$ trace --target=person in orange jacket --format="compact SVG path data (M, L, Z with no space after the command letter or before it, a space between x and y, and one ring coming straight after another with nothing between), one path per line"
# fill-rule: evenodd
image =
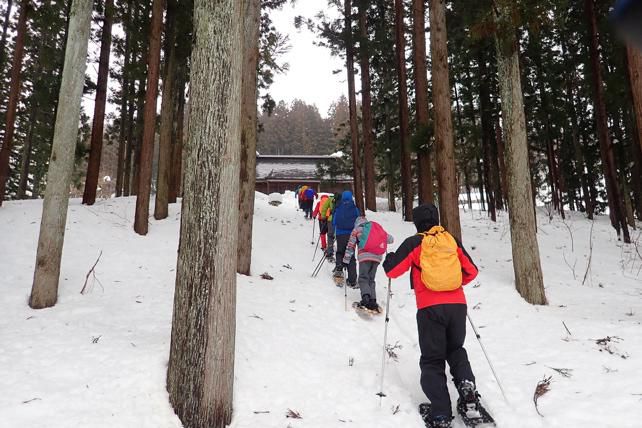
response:
M331 213L321 211L321 208L325 203L328 199L328 195L322 195L316 205L312 215L313 219L318 219L319 225L321 244L321 250L325 253L327 246L327 239L326 239L328 231L328 218Z

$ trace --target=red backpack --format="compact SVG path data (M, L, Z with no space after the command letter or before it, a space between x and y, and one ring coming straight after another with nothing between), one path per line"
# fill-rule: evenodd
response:
M387 252L388 234L379 223L369 221L363 224L363 230L359 242L359 250L373 254L382 255Z

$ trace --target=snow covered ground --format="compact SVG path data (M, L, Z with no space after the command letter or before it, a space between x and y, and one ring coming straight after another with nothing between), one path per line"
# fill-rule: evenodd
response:
M41 201L9 202L0 211L0 428L124 427L174 428L182 426L169 405L165 388L165 374L168 357L180 206L172 206L169 220L152 222L149 237L139 237L131 231L135 199L111 199L87 208L74 199L70 208L58 304L52 309L33 311L26 304L31 284L41 208ZM540 215L539 236L549 307L528 306L514 290L508 220L504 214L495 225L479 212L462 212L464 243L482 271L477 281L466 288L470 311L511 402L505 403L477 342L469 329L467 347L481 394L501 427L640 427L642 411L642 259L633 247L618 243L605 217L592 224L576 215L565 222ZM257 194L253 276L239 278L234 428L422 427L416 408L424 398L420 389L414 299L406 277L394 282L388 338L398 360L387 359L382 405L378 396L384 324L383 316L366 322L344 306L344 291L335 287L330 278L331 266L324 266L318 279L309 278L313 268L312 224L296 211L292 195L286 195L282 206L269 206L267 196ZM415 230L394 212L370 215L393 234L399 243ZM539 399L540 417L533 406L533 393L539 380L552 375L551 391ZM102 257L88 283L89 293L80 295L86 275L102 250ZM380 271L378 293L383 301L387 281ZM300 413L302 419L286 419L288 408ZM358 298L358 290L348 290L348 305ZM595 341L611 336L608 351ZM552 368L568 369L571 377L564 377ZM272 282L258 277L265 271L275 278ZM582 285L590 257L591 266Z

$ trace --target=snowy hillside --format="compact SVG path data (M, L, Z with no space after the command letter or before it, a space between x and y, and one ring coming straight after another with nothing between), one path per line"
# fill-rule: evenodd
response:
M15 428L173 428L181 426L168 403L164 382L169 349L180 206L173 205L169 220L151 223L149 237L139 237L131 231L135 199L104 200L92 207L81 206L79 200L72 200L65 245L59 303L52 309L33 311L26 304L33 274L41 201L9 202L0 210L0 273L0 427ZM621 246L604 217L592 224L576 216L565 222L540 215L539 236L549 307L528 306L514 290L508 220L504 214L495 225L481 213L462 212L464 243L481 270L478 280L466 288L470 312L511 402L505 403L477 342L470 329L466 344L481 395L501 427L636 427L642 412L642 258L633 246ZM324 266L318 279L309 278L313 268L312 225L295 209L293 196L287 194L281 207L270 206L266 196L258 195L256 205L253 277L239 277L234 428L422 427L416 408L425 398L420 391L414 298L406 277L394 282L388 339L398 360L387 360L382 406L378 396L384 323L383 316L366 322L344 306L344 290L335 287L330 278L331 266ZM394 235L398 244L415 229L393 212L371 215ZM533 393L539 380L552 375L551 391L539 399L540 417L533 406ZM85 277L102 250L102 255L84 295L80 294ZM377 289L382 300L387 281L380 269ZM348 305L358 298L358 290L348 290ZM303 419L285 418L289 409L299 413ZM568 379L553 369L568 369ZM274 280L259 278L266 271Z

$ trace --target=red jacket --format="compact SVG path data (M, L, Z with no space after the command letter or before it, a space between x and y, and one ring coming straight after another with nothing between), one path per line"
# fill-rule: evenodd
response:
M388 277L393 279L398 277L410 270L411 274L410 278L411 282L411 287L415 290L417 308L421 309L426 307L444 304L466 304L466 299L464 294L463 287L456 290L444 292L438 292L428 289L423 283L421 277L420 258L423 236L419 235L415 235L405 240L396 252L389 253L384 262L383 267ZM462 269L462 286L468 284L475 279L478 273L478 269L464 248L458 241L458 254Z

